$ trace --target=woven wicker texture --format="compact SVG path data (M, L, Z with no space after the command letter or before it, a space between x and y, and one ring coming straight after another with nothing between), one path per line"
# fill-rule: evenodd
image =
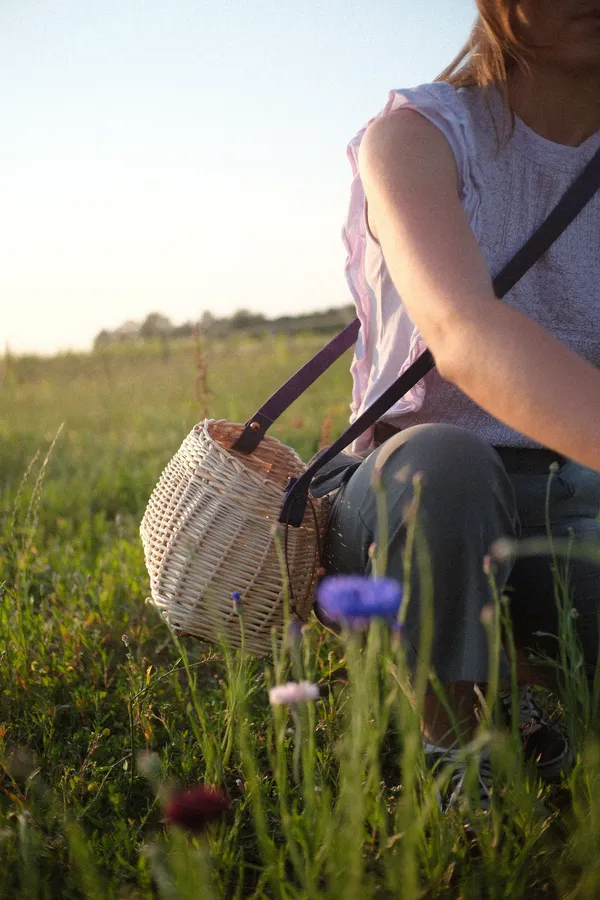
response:
M243 605L244 647L259 657L271 653L271 630L274 626L281 638L284 616L284 578L274 532L290 476L299 476L306 468L295 451L267 435L250 456L230 450L244 426L221 420L204 420L193 429L164 471L149 500L140 530L151 587L151 599L176 632L214 642L224 636L232 646L241 647L241 622L232 605L232 592L240 592ZM291 609L303 621L310 613L318 563L318 534L323 535L327 512L326 499L309 502L302 527L282 529L281 546L285 543L292 598Z

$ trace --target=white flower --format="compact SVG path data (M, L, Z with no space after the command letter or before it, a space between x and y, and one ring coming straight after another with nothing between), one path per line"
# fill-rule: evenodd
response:
M490 549L490 556L492 561L502 562L511 561L514 557L515 542L507 538L500 538L494 541Z
M319 689L317 685L307 681L301 682L289 682L285 684L275 686L269 690L269 700L272 706L288 704L296 704L302 702L319 699Z

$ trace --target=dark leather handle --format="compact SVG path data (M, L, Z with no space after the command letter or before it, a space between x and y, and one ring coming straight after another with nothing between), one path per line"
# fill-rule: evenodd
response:
M389 409L401 397L433 368L435 364L430 351L426 350L405 373L401 376L360 416L353 422L333 444L323 450L299 478L292 478L286 488L286 497L279 518L279 522L298 527L302 524L307 503L309 487L312 479L319 469L357 438Z
M360 319L356 318L348 325L276 391L245 425L244 430L232 447L233 450L249 453L254 451L262 439L266 431L275 420L348 349L355 343L360 329Z

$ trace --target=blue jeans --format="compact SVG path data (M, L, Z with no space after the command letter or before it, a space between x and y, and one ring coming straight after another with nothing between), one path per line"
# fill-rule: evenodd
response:
M483 571L483 559L496 538L546 536L546 495L549 473L520 470L508 472L495 449L467 430L442 423L414 426L395 435L362 460L342 453L312 482L315 495L330 493L331 505L324 555L327 573L371 573L370 546L376 539L377 518L373 480L374 468L380 466L387 507L388 574L402 581L407 515L413 496L413 474L423 473L418 515L419 527L426 540L433 586L434 636L431 663L442 683L461 681L481 682L487 679L489 660L487 638L480 619L482 607L493 601L487 575ZM558 633L558 619L549 556L534 556L499 565L495 573L498 587L508 593L516 645L522 648L542 647L546 652L556 651L556 642L540 639L534 632ZM567 460L551 481L548 513L553 537L567 537L571 529L576 539L600 540L600 473ZM593 673L598 652L598 612L600 604L600 566L571 559L570 574L573 604L578 613L576 624L589 674ZM409 653L416 660L420 626L420 585L417 565L412 565L411 596L404 631ZM509 674L505 656L501 659L502 675Z

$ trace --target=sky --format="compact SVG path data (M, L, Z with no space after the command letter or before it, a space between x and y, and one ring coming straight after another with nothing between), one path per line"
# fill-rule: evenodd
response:
M345 147L354 134L385 105L388 90L432 81L464 44L475 15L474 0L177 0L1 0L0 11L0 352L49 354L68 349L89 349L97 333L160 311L177 324L199 318L205 310L224 317L243 307L272 317L351 303L345 280L342 232L351 175Z

